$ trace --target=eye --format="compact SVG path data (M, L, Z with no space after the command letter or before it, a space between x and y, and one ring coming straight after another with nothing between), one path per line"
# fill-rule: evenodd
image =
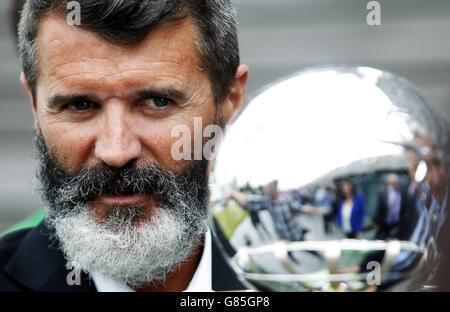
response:
M147 98L143 101L145 106L147 106L157 108L162 108L167 106L172 102L169 99L161 97L149 97L151 98Z
M89 110L95 107L96 104L94 102L87 100L81 100L83 101L79 101L67 104L65 107L67 109L73 110L74 111L81 112Z

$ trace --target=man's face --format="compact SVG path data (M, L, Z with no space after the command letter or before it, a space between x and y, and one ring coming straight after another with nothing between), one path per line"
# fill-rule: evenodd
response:
M424 158L427 164L427 169L426 182L430 185L431 191L433 195L438 201L442 201L445 196L446 191L447 187L447 170L443 161L438 159L436 156L436 145L430 137L418 135L415 139L415 144L417 148L423 152L425 151Z
M133 160L145 160L176 172L181 170L187 163L174 161L171 155L171 146L179 138L171 136L171 129L180 124L187 125L193 131L194 116L202 117L204 127L215 122L216 110L207 73L201 69L197 58L192 26L188 18L175 25L171 24L155 29L143 43L132 47L115 45L88 31L68 25L64 18L49 16L42 21L38 37L40 72L37 87L37 105L36 118L48 147L65 171L69 173L103 162L118 169ZM122 204L138 204L151 200L142 196L131 196L104 196L96 201L92 208L100 214L105 205Z
M180 137L171 137L174 126L186 125L194 135L194 117L201 117L203 127L231 118L243 102L247 71L242 65L231 85L228 97L218 106L214 101L208 73L201 69L197 55L193 27L188 17L176 23L162 25L153 30L142 43L132 46L115 45L84 29L68 25L63 17L49 15L42 20L37 39L40 69L36 92L36 102L33 106L38 134L38 150L42 160L41 178L45 195L50 202L51 216L48 220L59 238L67 258L78 263L81 268L90 272L99 270L135 285L162 279L172 268L189 255L200 234L204 233L206 218L203 209L206 197L206 167L204 161L175 161L171 154L172 146ZM131 222L137 219L144 222ZM27 88L23 75L22 80Z

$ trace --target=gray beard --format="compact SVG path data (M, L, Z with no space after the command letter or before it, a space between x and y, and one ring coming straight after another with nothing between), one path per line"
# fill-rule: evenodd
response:
M185 209L181 207L174 209L157 208L150 220L143 222L137 226L132 220L135 213L133 208L118 208L117 210L128 209L126 218L120 213L110 217L106 223L99 223L88 207L78 207L67 214L53 214L46 219L47 224L53 229L67 260L77 269L82 270L87 273L100 273L121 281L133 288L137 288L147 285L154 285L165 282L167 274L177 269L190 255L194 247L201 243L201 239L207 229L206 218L199 216L196 209ZM196 223L193 227L192 220Z
M59 245L66 258L75 268L89 274L100 273L121 281L134 288L165 282L167 274L177 269L190 255L208 229L206 201L207 195L207 161L193 163L181 173L175 174L165 170L154 164L149 164L139 169L136 163L118 170L105 165L70 175L61 170L48 150L42 136L35 139L40 164L39 179L41 186L41 195L50 207L46 222L48 227L54 231L53 238ZM128 207L105 207L105 216L99 221L90 207L92 200L104 194L111 194L130 191L146 194L153 194L158 202L158 207L151 207L151 212L144 206Z

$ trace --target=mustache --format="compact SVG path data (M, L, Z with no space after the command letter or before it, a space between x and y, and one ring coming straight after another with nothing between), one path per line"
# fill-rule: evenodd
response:
M70 176L68 175L61 177L60 182L62 187L70 185L77 185L77 191L72 198L78 202L88 202L102 195L120 195L133 193L138 194L148 194L161 195L165 193L167 186L176 184L176 178L173 173L164 171L161 167L153 163L149 164L144 167L140 167L134 162L127 165L121 168L115 168L103 163L94 166Z
M143 162L139 164L138 160L133 161L120 168L110 166L103 162L97 164L86 169L82 169L73 174L69 174L58 165L54 156L50 153L42 136L36 136L35 141L41 166L38 177L42 184L44 199L61 204L86 204L103 195L142 194L153 195L160 204L170 206L175 203L181 194L195 198L206 198L207 186L207 161L193 161L178 173L167 170L154 163ZM193 182L197 185L202 185L203 187L192 188Z

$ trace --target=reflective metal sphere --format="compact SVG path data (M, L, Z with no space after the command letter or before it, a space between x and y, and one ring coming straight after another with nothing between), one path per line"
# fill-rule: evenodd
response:
M307 69L271 85L253 99L228 130L212 166L209 217L212 232L234 269L246 285L253 289L275 291L371 291L420 290L437 268L439 250L436 242L446 216L448 191L449 135L448 123L432 110L412 85L403 78L373 68L353 66L332 66Z

